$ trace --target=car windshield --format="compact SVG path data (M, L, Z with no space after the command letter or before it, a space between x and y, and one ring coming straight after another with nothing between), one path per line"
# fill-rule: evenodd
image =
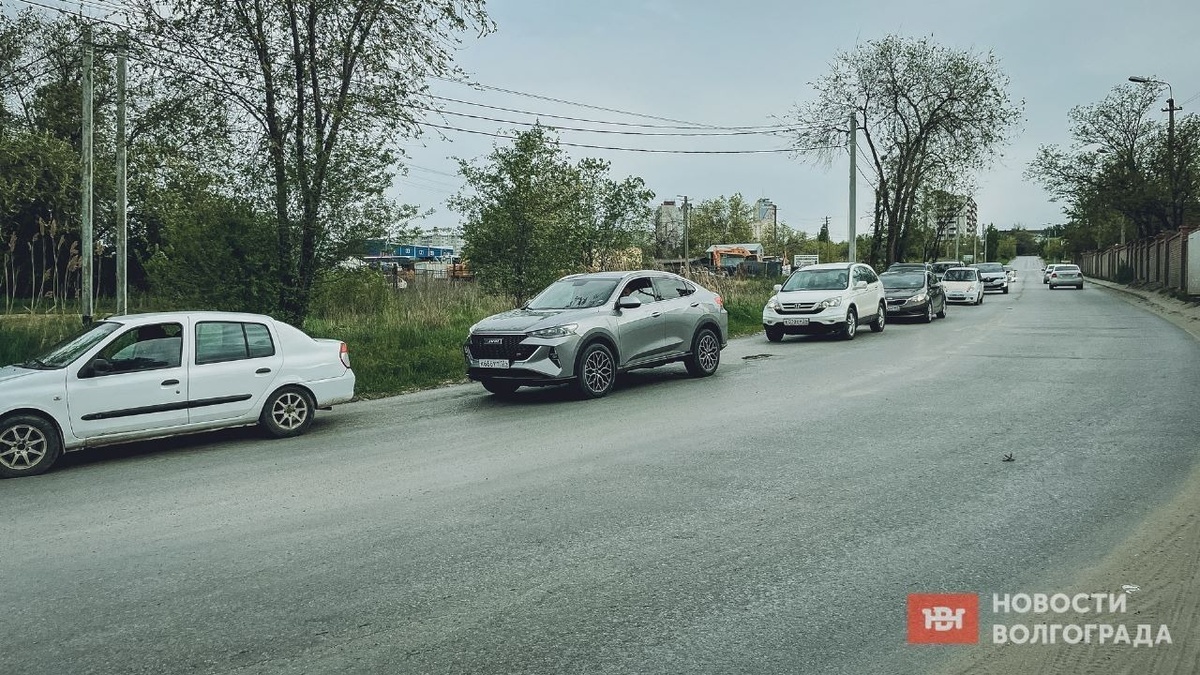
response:
M526 305L526 309L539 310L572 309L597 307L606 303L613 293L619 280L610 278L583 277L562 279L549 286Z
M986 272L1004 272L1005 270L1001 264L997 263L981 263L973 266L981 271Z
M119 328L121 324L113 322L99 322L83 328L79 332L39 355L25 362L22 366L30 368L47 369L55 369L65 367Z
M880 279L886 289L918 289L923 287L925 282L925 277L924 273L901 272L899 273L887 273L880 275Z
M848 288L849 278L849 270L845 268L838 269L822 269L818 270L804 269L793 273L782 287L782 291L818 290L844 290Z
M946 281L975 281L977 277L977 271L972 269L950 269L945 272L944 279Z

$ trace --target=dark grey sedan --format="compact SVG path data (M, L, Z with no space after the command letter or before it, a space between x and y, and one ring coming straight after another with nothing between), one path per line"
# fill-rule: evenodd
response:
M935 317L946 318L946 296L942 285L932 272L912 271L885 272L879 276L885 290L887 313L889 317L919 317L929 324Z

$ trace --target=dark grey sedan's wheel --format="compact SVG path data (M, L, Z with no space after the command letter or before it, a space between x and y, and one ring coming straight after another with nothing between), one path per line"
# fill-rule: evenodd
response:
M60 440L56 428L46 419L32 415L15 415L0 421L0 477L15 477L36 475L45 472L55 463L62 451Z
M713 330L709 328L702 328L694 337L691 355L685 361L685 365L689 374L695 377L705 377L714 374L719 365L721 348L719 340Z
M854 309L850 308L847 313L845 324L841 333L841 338L845 340L853 340L857 331L857 315Z
M937 317L942 319L946 318L947 302L943 301L941 308L937 313Z
M769 326L765 327L765 331L768 341L775 343L781 342L783 339L785 334L783 328L777 325L773 326Z
M927 310L925 315L923 319L925 323L932 323L934 319L933 303L931 299L927 305Z
M601 343L592 343L585 348L579 357L576 372L576 387L585 398L599 398L609 394L615 382L616 372L615 359L608 347Z
M269 435L279 438L296 436L305 432L311 424L314 416L315 405L310 394L302 388L293 386L285 386L273 393L267 400L260 415L260 425Z
M500 397L510 396L518 389L520 385L508 381L491 379L485 379L481 381L482 386L489 392Z

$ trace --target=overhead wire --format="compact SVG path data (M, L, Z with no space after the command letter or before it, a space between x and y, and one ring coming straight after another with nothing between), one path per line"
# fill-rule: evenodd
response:
M571 127L555 127L562 130L583 133L601 133L655 136L723 136L780 133L796 129L787 128L776 131L751 131L752 127L743 127L744 134L731 127L723 127L593 105L478 83L470 84L454 79L434 75L434 79L543 100L688 126L687 128L708 129L713 133L690 133L624 132L613 130L587 129ZM559 141L562 146L607 150L661 154L687 154L691 155L710 154L728 155L739 154L770 154L794 152L794 148L726 150L679 150L621 147ZM217 84L229 90L239 89L260 94L261 90L246 83L238 83L186 69L166 65L131 53L130 58L155 65L162 68ZM247 75L257 75L253 71L214 59L208 59L198 54L189 54L160 45L143 41L131 35L130 42L149 49L154 49L186 58L199 60L208 67L219 66ZM428 111L512 125L530 125L525 123L432 108L423 108ZM504 138L507 135L423 122L423 126L448 131ZM75 12L33 0L18 0L26 4L74 16ZM178 41L181 46L227 53L209 46L201 46ZM102 19L87 18L126 30L126 26ZM99 3L101 0L84 0L85 3ZM608 123L596 119L593 123ZM528 114L536 114L529 111L522 111Z

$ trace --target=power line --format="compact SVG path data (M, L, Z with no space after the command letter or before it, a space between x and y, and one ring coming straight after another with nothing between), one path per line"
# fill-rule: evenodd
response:
M540 117L578 122L619 126L645 128L654 128L678 130L699 129L726 130L751 130L756 129L769 130L774 129L779 130L799 128L782 125L752 125L730 126L684 125L664 125L610 121L564 116L491 105L453 98L435 95L429 95L432 99L512 113L532 115Z
M795 152L822 149L831 149L843 146L822 146L799 149L788 148L780 149L730 150L679 150L635 148L606 146L558 141L557 144L562 146L595 149L633 152L666 154L723 155L738 154L769 154ZM425 126L450 131L482 135L507 139L512 137L504 134L426 123Z
M598 129L550 125L545 125L556 130L577 132L621 135L671 137L709 137L755 135L767 135L796 130L792 128L781 129L774 131L715 131L693 132L657 132ZM441 109L418 106L413 106L419 109L465 118L513 125L536 126L541 122L524 122L476 115Z
M704 124L628 111L582 103L563 99L513 90L480 83L471 83L446 77L435 76L431 78L474 88L476 87L509 94L531 98L620 114L630 116L688 125L693 127L718 128L713 125Z

